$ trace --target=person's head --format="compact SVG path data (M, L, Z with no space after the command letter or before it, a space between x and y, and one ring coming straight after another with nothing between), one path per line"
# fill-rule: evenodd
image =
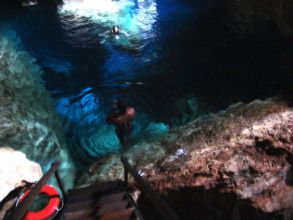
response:
M120 30L119 26L116 25L112 27L112 32L115 34L119 34Z
M127 105L124 103L126 102L124 102L120 99L118 99L115 103L114 105L119 111L121 113L125 112L127 108Z

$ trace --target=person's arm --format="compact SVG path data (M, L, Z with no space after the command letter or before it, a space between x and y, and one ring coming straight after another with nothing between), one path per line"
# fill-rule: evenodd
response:
M105 36L109 33L111 32L108 30L103 33L101 33L98 35L104 37Z
M122 30L121 29L121 33L125 34L125 36L129 37L130 36L126 31Z

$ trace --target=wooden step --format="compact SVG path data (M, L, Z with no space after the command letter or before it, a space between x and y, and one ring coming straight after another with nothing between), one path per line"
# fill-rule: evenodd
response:
M99 218L94 216L90 217L87 217L79 220L99 220ZM72 219L72 216L64 216L64 217L60 219L65 220L75 220L77 219L73 217Z
M103 194L115 189L118 190L119 190L121 186L120 183L122 183L117 181L115 182L111 182L104 184L99 184L83 188L76 189L74 190L70 190L67 195L67 202L78 202L84 200L88 200L89 198L98 196L99 194Z
M92 208L96 206L96 203L97 199L88 199L90 200L86 200L78 202L71 202L73 203L67 202L64 207L67 211L75 210L84 209Z
M62 216L64 217L60 219L65 220L76 220L78 219L73 216ZM80 219L78 220L99 220L99 218L95 216L90 216L92 217L88 217Z
M104 215L108 213L115 212L119 211L124 210L131 207L131 205L129 201L123 200L122 201L118 201L110 203L102 204L98 209L97 215L100 216Z
M130 208L116 212L110 213L105 214L101 216L99 216L99 220L128 220L133 219L135 215L134 210L134 208Z
M108 203L112 203L117 201L121 201L127 199L128 197L127 198L127 194L124 190L123 192L107 195L99 197L98 201L97 201L96 205L100 207L101 206L104 204Z
M73 189L68 190L67 194L68 196L72 196L77 194L85 192L85 191L90 192L95 192L97 188L98 189L101 190L106 189L106 191L109 187L112 188L118 187L120 186L122 182L120 181L112 181L110 182L99 182L92 185L87 186Z
M68 192L71 193L69 192L74 192L83 191L83 190L92 188L101 187L107 186L111 184L114 184L121 183L121 181L111 181L107 182L97 182L90 185L85 186L77 188L71 189L70 188Z
M64 214L64 218L66 219L75 220L81 220L95 216L95 214L96 210L94 209L83 209L74 211L70 212L67 212L67 210Z

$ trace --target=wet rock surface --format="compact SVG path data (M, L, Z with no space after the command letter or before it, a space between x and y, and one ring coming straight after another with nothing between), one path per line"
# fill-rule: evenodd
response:
M25 153L28 159L39 163L45 172L50 168L52 161L61 160L60 172L65 182L67 187L71 187L73 183L74 173L75 169L66 148L65 140L62 132L60 119L57 116L54 109L54 105L48 93L45 89L41 78L42 72L35 60L26 52L20 50L16 44L4 37L0 36L0 146L7 146Z
M293 201L292 173L293 135L293 111L286 101L278 99L270 99L263 101L255 101L248 104L240 103L230 106L227 110L214 114L210 114L200 118L173 132L161 142L147 143L153 147L153 161L142 143L139 154L136 146L128 152L129 160L134 164L144 178L158 191L187 219L290 219ZM111 170L105 169L107 163L100 166L97 170L97 176L102 180L121 178L123 170L119 162L111 165ZM156 154L160 149L162 153ZM203 207L196 210L199 205ZM218 212L223 214L214 214Z
M293 127L293 112L282 103L275 103L270 101L262 102L257 101L247 105L239 104L231 107L224 112L202 119L185 127L180 137L176 140L175 145L186 148L188 153L182 155L177 158L170 156L158 163L154 170L150 170L146 171L146 177L156 189L163 192L169 189L202 188L206 190L216 189L218 191L224 193L233 193L240 199L245 200L249 200L252 206L266 213L276 212L285 209L289 210L292 209L293 196L292 185L292 173Z

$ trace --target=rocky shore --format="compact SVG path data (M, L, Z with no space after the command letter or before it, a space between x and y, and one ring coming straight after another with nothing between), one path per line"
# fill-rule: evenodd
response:
M181 128L173 132L163 140L155 143L143 143L132 148L127 155L129 159L136 167L141 175L159 192L169 201L172 206L188 219L198 219L189 217L201 215L203 219L222 219L225 214L227 219L247 219L249 214L253 214L253 219L274 219L280 215L284 219L290 219L293 206L293 174L292 170L293 158L293 110L286 101L278 98L263 100L258 100L248 104L240 103L231 106L226 110L215 114L211 114L201 117ZM123 169L118 156L112 156L107 162L101 163L94 176L89 175L86 179L98 179L105 181L123 177ZM207 210L204 215L201 211L210 209L219 214L212 214ZM200 209L196 209L196 204L205 207ZM248 210L245 214L243 210Z

